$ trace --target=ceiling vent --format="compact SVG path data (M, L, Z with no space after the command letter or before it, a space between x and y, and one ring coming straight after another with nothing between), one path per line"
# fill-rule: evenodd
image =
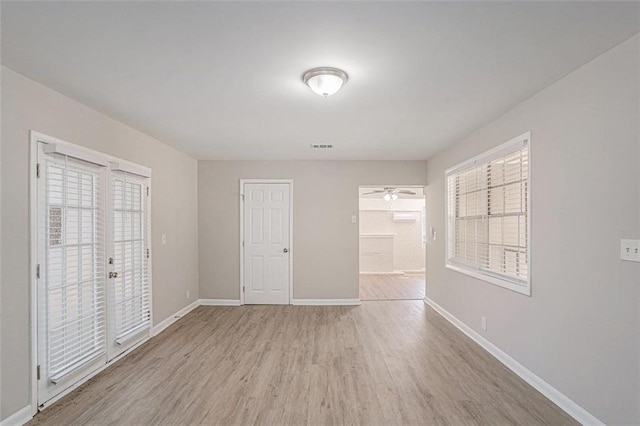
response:
M312 144L310 145L312 149L332 149L334 145L330 144Z

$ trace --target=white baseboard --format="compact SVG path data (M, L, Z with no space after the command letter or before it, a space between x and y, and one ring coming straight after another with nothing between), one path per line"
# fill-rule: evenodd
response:
M293 305L323 306L327 305L331 306L344 305L360 305L361 303L360 299L293 299L292 302Z
M550 400L572 417L583 425L604 426L602 422L579 405L538 376L529 370L513 358L465 324L434 301L427 297L423 301L438 313L483 348L517 375Z
M32 419L33 414L31 405L28 405L7 418L0 422L0 426L21 426L23 425Z
M241 306L241 304L240 300L226 299L200 299L199 301L200 305L207 306Z
M425 274L425 270L423 269L419 269L421 270L404 270L402 271L404 274L411 275Z
M174 314L170 316L153 327L151 331L151 337L155 337L179 319L196 308L200 305L200 300L196 300Z

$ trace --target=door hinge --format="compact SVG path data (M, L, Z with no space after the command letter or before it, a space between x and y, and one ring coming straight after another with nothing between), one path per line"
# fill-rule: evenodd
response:
M146 258L149 258L150 256L150 250L148 249L146 249Z
M146 195L149 196L150 194L150 189L148 186L146 189Z
M242 290L244 294L245 291L245 286L243 284Z
M36 267L36 275L37 279L40 279L41 275L40 270L40 265L39 263Z
M242 247L245 247L245 243L246 242L242 241Z
M244 202L245 198L244 194L240 194L242 202L243 200Z
M37 380L40 380L41 378L41 369L40 365L37 365L37 370L36 372Z
M40 168L40 163L37 163L36 168L36 174L37 178L40 178L40 172L41 166Z

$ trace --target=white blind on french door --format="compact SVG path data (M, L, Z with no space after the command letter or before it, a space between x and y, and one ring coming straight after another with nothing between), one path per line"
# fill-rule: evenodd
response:
M44 278L45 282L44 303L46 311L46 327L48 370L49 379L54 382L62 378L86 363L105 353L106 349L105 308L105 278L104 263L105 259L104 208L104 168L63 156L48 155L45 162L44 236L45 246Z
M114 281L114 302L116 343L120 344L131 336L150 327L150 303L148 266L147 179L124 172L112 172L113 198L113 233L114 255L114 269L118 274Z

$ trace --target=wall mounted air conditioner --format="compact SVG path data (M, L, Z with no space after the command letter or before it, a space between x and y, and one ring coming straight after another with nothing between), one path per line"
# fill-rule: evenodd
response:
M393 215L393 221L396 222L416 222L420 213L418 212L394 212Z

